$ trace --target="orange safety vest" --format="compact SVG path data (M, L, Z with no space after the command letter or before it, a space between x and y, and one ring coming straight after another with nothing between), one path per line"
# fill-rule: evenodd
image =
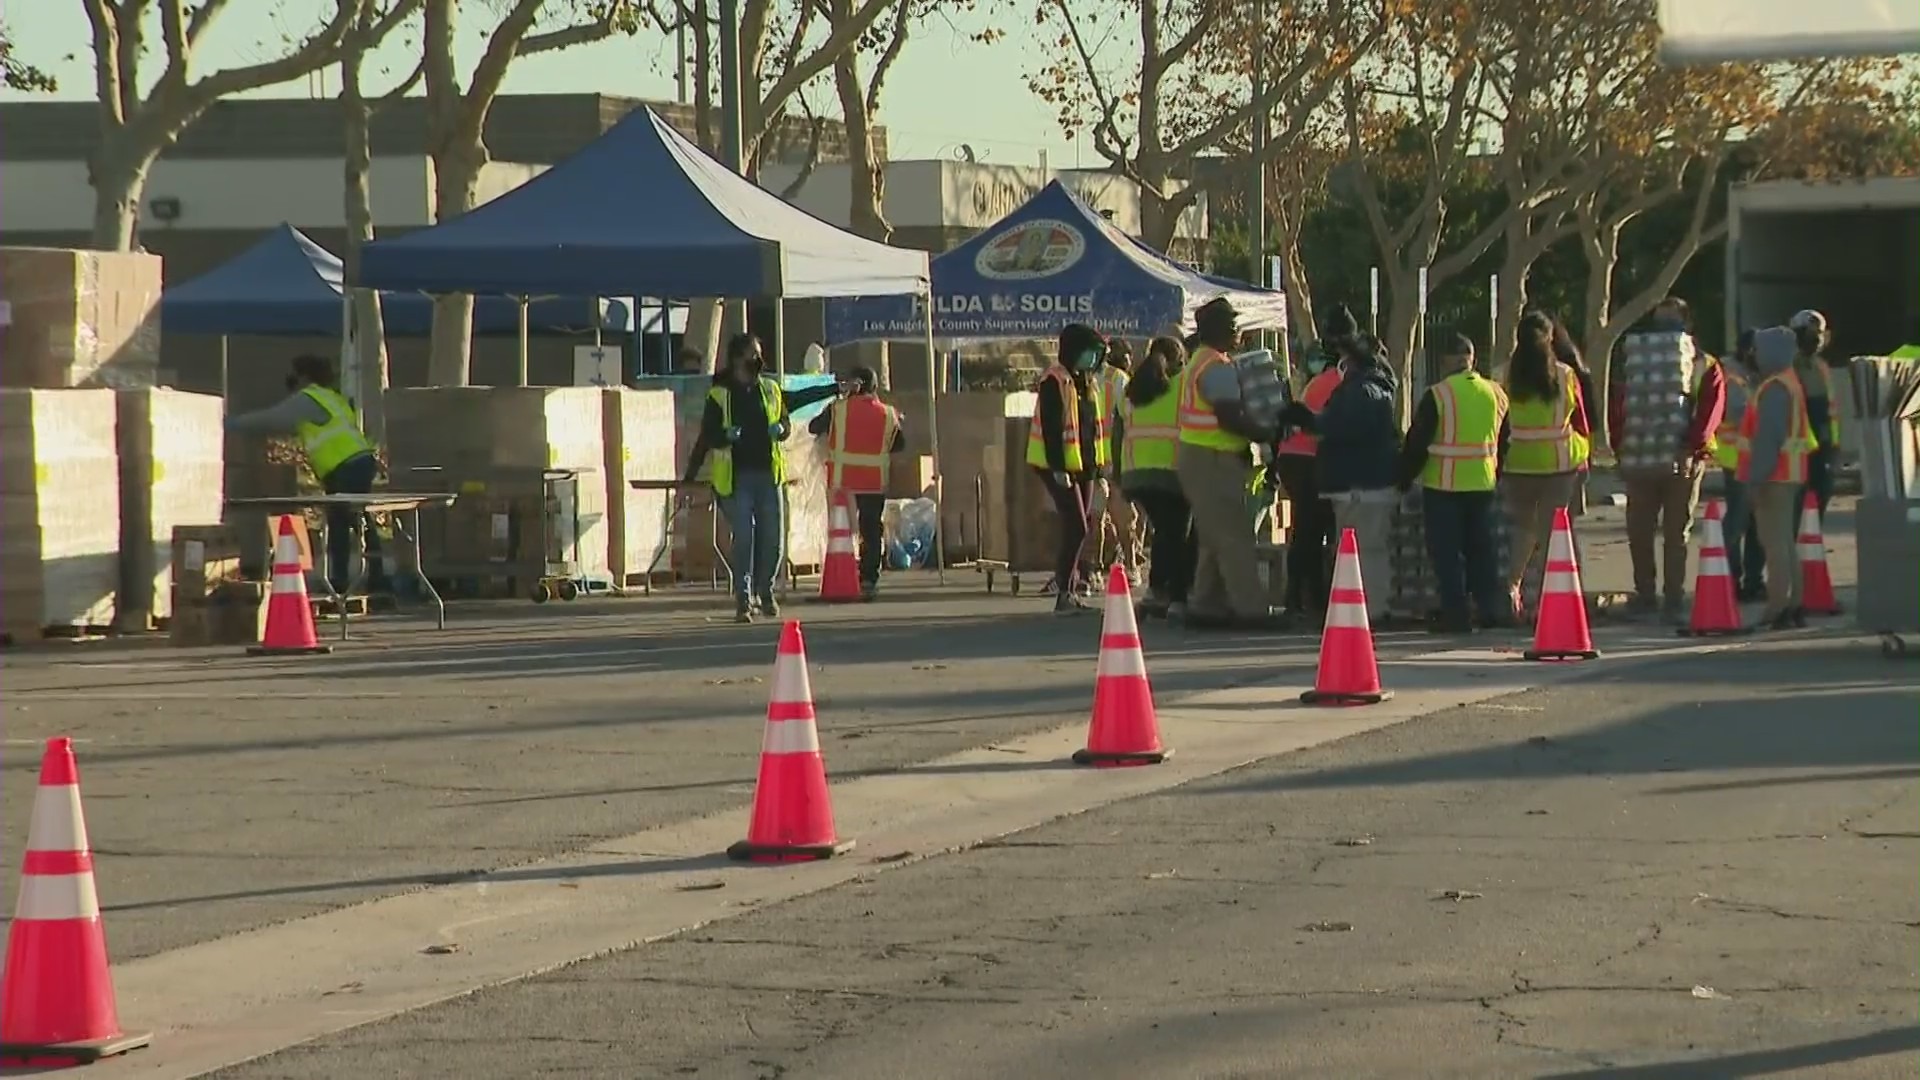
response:
M853 494L880 494L887 491L891 448L899 428L899 419L895 410L871 395L859 395L837 401L831 406L830 439L827 457L827 483L829 490L844 490Z
M1195 352L1184 372L1177 417L1180 442L1226 453L1244 452L1250 444L1248 440L1222 428L1212 407L1202 395L1200 387L1208 370L1216 364L1231 364L1230 360L1218 350L1203 346Z
M1323 371L1308 382L1302 394L1302 404L1317 415L1324 409L1326 402L1342 380L1342 376L1337 365ZM1305 431L1297 431L1279 444L1276 450L1277 454L1313 456L1317 451L1318 437Z
M1801 484L1806 482L1808 456L1816 446L1809 419L1804 388L1797 374L1790 368L1762 381L1752 395L1740 423L1736 477L1742 483L1753 482L1751 453L1753 437L1757 433L1760 398L1770 383L1779 383L1788 390L1791 402L1787 433L1782 443L1778 458L1764 482Z
M1063 405L1061 437L1065 470L1074 474L1106 466L1110 460L1109 408L1100 378L1091 379L1095 407L1093 411L1094 461L1089 463L1084 460L1080 440L1080 402L1077 388L1066 368L1056 362L1043 373L1041 384L1049 380L1058 382ZM1030 465L1043 469L1050 468L1046 456L1041 411L1036 405L1031 421L1026 459Z

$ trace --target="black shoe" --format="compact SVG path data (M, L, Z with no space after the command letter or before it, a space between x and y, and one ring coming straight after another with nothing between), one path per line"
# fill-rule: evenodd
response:
M1805 607L1795 607L1788 614L1794 628L1806 628L1808 625L1808 616Z
M769 618L778 618L780 614L780 608L778 602L770 593L759 598L758 605L759 613Z
M749 601L743 598L737 601L734 617L734 622L740 624L750 624L754 621L752 607Z
M1766 597L1766 593L1764 583L1759 583L1741 586L1736 591L1736 599L1741 603L1763 601Z
M871 603L877 598L878 585L877 581L870 581L862 584L861 589L861 601Z

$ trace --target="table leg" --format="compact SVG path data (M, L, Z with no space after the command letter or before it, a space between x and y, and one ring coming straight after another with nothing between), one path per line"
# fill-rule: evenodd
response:
M409 538L413 557L413 567L416 577L424 588L435 606L436 611L437 629L443 631L446 625L445 602L424 571L421 547L421 509L417 507L412 511L413 525ZM396 521L400 515L396 514Z
M330 515L322 514L319 550L315 552L315 565L321 568L320 578L329 599L335 604L340 633L339 637L342 642L349 640L349 625L346 598L335 590L331 583L330 570Z
M710 502L710 542L716 557L716 564L724 575L724 580L718 577L710 579L710 584L715 591L730 587L733 570L718 541L718 521L720 516L719 497L715 495Z

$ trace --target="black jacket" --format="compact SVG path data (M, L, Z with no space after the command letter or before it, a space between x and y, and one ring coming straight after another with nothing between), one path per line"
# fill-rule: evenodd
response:
M1384 365L1376 363L1348 370L1314 419L1313 429L1319 438L1316 460L1316 483L1322 494L1335 494L1358 490L1377 490L1395 487L1401 442L1393 372Z
M1036 410L1040 418L1042 436L1049 472L1068 472L1062 439L1064 427L1065 405L1057 379L1042 379L1037 391ZM1084 473L1095 473L1098 418L1097 391L1091 378L1076 373L1070 377L1078 397L1078 434Z

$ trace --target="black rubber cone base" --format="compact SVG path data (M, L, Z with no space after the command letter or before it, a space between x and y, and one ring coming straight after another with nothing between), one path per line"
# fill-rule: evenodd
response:
M1601 657L1599 650L1563 650L1545 651L1529 649L1522 654L1527 661L1538 661L1555 662L1592 660Z
M0 1042L0 1065L12 1067L47 1068L86 1064L147 1047L153 1038L150 1032L122 1034L113 1038L80 1042L38 1045Z
M1753 633L1752 628L1746 627L1738 627L1715 630L1695 630L1689 627L1676 628L1676 635L1682 637L1703 638L1744 636Z
M248 656L285 656L330 654L333 650L331 645L316 645L311 647L283 647L249 646L246 652Z
M1163 748L1155 751L1122 753L1099 753L1086 749L1077 750L1070 759L1077 765L1109 768L1142 766L1162 763L1173 755L1173 749Z
M856 844L853 840L838 841L829 845L757 845L744 840L731 845L727 850L727 856L736 861L748 861L766 863L784 863L817 861L832 858L852 851Z
M1364 694L1336 693L1325 693L1315 690L1308 690L1300 695L1299 699L1303 704L1329 706L1358 706L1378 704L1393 699L1393 692L1385 690Z

